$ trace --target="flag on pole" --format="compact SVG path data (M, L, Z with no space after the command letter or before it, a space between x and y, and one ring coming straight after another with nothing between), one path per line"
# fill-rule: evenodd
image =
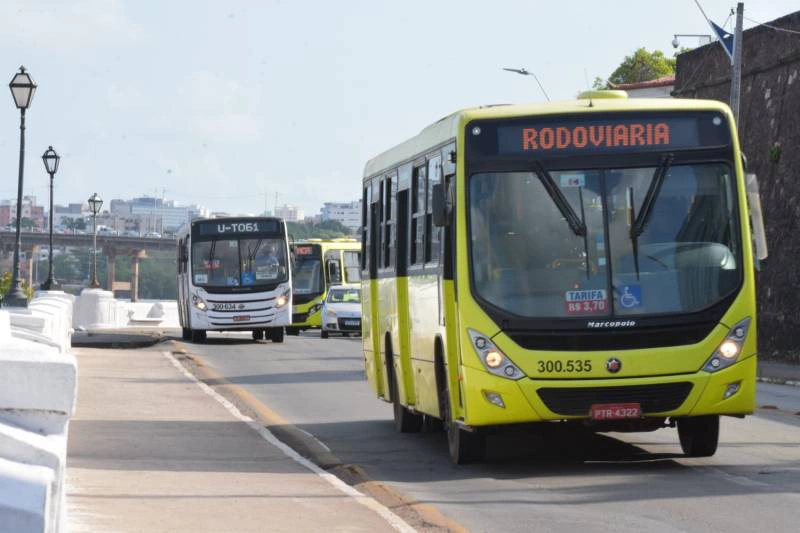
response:
M730 59L733 63L734 42L734 35L728 32L713 22L709 20L708 21L715 33L719 39L720 43L723 46Z

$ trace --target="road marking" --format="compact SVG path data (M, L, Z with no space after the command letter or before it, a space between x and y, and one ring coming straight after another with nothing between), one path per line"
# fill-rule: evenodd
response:
M169 352L162 352L163 356L183 375L198 386L201 390L220 404L234 417L245 423L255 431L266 441L280 450L289 458L313 472L341 492L351 497L360 504L376 512L390 524L394 529L403 533L417 533L414 529L397 515L374 499L365 495L344 482L334 475L325 471L312 462L300 455L293 449L275 437L271 431L240 411L236 406L192 374Z

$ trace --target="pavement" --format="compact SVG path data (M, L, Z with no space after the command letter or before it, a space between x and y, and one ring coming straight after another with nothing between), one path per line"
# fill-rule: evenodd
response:
M235 407L192 378L167 349L169 345L152 346L129 351L105 348L79 348L74 350L80 368L77 413L71 422L67 470L67 505L70 531L162 532L259 531L332 531L355 532L410 531L409 527L387 509L304 460L275 439L270 432L242 415ZM154 338L147 334L117 333L83 338L80 343L139 344Z

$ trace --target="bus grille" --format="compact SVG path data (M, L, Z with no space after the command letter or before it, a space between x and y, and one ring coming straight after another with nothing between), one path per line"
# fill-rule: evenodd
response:
M567 388L541 388L537 390L539 396L550 411L563 415L589 415L592 404L631 403L639 403L643 413L654 413L671 411L678 408L686 399L692 388L692 384L688 382L671 383L648 385L601 387Z

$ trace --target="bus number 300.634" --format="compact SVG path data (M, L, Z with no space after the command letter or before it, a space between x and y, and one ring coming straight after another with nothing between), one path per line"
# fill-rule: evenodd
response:
M549 360L545 361L538 361L538 372L544 373L563 372L590 372L592 369L591 360Z

